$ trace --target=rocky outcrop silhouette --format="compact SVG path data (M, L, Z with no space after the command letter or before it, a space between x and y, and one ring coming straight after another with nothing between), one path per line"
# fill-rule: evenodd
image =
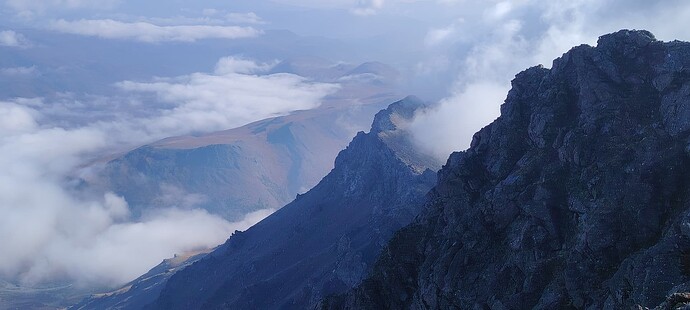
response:
M439 174L439 180L418 220L397 233L383 251L369 277L349 293L331 297L321 305L329 309L624 309L659 306L671 293L690 291L690 42L659 42L650 32L624 30L600 37L596 47L584 45L576 47L554 61L552 68L533 67L517 75L497 120L475 134L469 150L452 154Z

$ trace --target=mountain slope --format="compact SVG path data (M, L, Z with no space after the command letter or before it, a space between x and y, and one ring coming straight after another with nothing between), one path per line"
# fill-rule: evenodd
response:
M451 308L492 309L605 309L628 309L637 305L650 306L660 304L669 293L690 289L690 71L690 44L685 42L661 42L645 31L623 31L600 37L597 47L578 46L555 61L551 70L536 66L517 75L498 119L476 134L469 150L452 154L439 174L439 181L418 221L399 231L383 252L369 278L353 291L327 300L323 308L380 309L447 309Z
M174 275L169 281L157 301L151 308L161 309L232 308L255 308L268 309L285 308L302 309L315 303L328 294L343 292L359 282L393 232L411 221L418 212L420 202L435 180L435 174L424 165L433 160L420 156L426 160L413 161L409 155L403 159L385 141L402 141L407 134L397 126L413 115L413 111L422 104L414 98L406 98L376 115L371 134L359 133L337 157L335 167L316 187L245 232L235 234L223 245L199 262Z
M172 207L185 208L202 208L232 221L240 220L248 213L262 209L278 209L292 200L296 194L306 192L333 168L333 160L339 151L345 147L354 133L367 127L375 113L392 101L388 88L363 86L358 83L342 84L343 90L326 99L322 106L312 110L296 111L288 115L260 121L238 128L195 136L172 137L136 149L97 165L91 167L92 172L85 177L87 184L103 191L113 191L127 200L135 216L145 213L147 209Z
M111 292L91 295L75 305L68 308L78 310L85 309L125 309L142 308L146 305L154 301L162 288L172 275L204 257L209 252L202 252L200 253L191 253L184 255L177 255L173 258L165 260L145 274L120 288Z

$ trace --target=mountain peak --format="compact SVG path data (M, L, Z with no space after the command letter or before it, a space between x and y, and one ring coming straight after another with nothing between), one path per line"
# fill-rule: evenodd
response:
M607 49L612 47L619 48L622 46L630 46L643 47L652 42L657 41L654 35L650 32L646 30L629 30L625 29L616 32L600 36L597 45L598 47Z
M423 173L426 169L439 170L441 163L438 159L415 146L411 139L410 134L406 129L406 125L414 119L416 112L426 107L426 104L420 99L414 96L409 96L391 104L385 109L377 113L372 124L371 133L379 139L402 161L419 173Z
M413 118L416 111L421 108L426 107L423 101L415 96L408 96L403 99L391 104L385 109L377 113L372 124L371 131L373 133L379 133L387 131L396 131L401 124L401 121L411 121Z
M358 284L373 264L379 252L395 231L407 224L419 213L425 195L436 180L436 174L423 161L415 162L414 150L404 130L396 130L397 119L410 119L422 102L412 96L391 105L377 115L378 129L368 133L360 132L344 150L337 156L333 170L313 188L245 232L233 236L205 258L172 276L150 309L236 308L241 309L310 309L325 296L344 292Z
M650 32L625 30L600 37L598 47L578 46L555 61L552 69L533 67L517 75L498 119L476 133L468 151L455 153L439 173L438 184L431 192L424 211L414 223L399 231L384 251L370 277L349 294L332 298L326 303L354 308L437 309L455 308L534 309L627 309L660 304L669 294L688 291L690 287L690 231L690 158L687 151L690 138L690 78L686 69L690 64L690 43L657 41Z

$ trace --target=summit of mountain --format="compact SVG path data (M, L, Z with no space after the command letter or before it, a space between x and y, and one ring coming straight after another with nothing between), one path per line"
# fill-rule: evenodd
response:
M417 220L397 233L381 254L371 274L360 286L346 294L332 297L324 302L323 308L352 309L447 309L454 308L487 309L627 309L660 304L671 294L690 290L690 154L690 42L661 42L647 31L624 30L600 37L596 47L584 45L576 47L554 61L552 68L534 67L518 74L513 81L499 118L475 134L469 150L452 154L439 173L439 179Z

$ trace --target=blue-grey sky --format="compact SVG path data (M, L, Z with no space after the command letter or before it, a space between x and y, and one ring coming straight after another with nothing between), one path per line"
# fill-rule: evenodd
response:
M412 92L432 100L437 100L452 92L453 81L463 79L468 55L479 46L494 44L508 35L525 43L522 50L530 50L524 61L506 71L511 75L524 66L539 63L549 64L551 60L572 46L582 43L594 43L597 36L623 28L646 28L665 40L688 37L688 28L683 25L689 14L687 0L641 1L610 0L606 1L581 0L563 1L512 0L508 1L492 0L477 1L463 0L347 0L321 1L297 0L174 1L80 0L5 0L0 7L0 27L7 31L14 31L17 35L0 35L0 44L26 46L32 42L32 36L38 36L36 44L40 46L41 35L66 34L111 40L116 43L95 42L100 46L132 42L132 51L141 50L137 43L186 45L187 52L194 52L194 47L252 38L257 42L271 37L273 30L286 30L315 43L289 47L290 51L265 52L257 49L240 51L250 57L266 61L270 58L290 57L294 54L315 54L333 61L362 61L377 60L396 66L407 78L405 86ZM202 56L197 60L187 60L190 70L202 70L212 59ZM151 70L150 76L168 74ZM315 36L330 40L316 43Z

